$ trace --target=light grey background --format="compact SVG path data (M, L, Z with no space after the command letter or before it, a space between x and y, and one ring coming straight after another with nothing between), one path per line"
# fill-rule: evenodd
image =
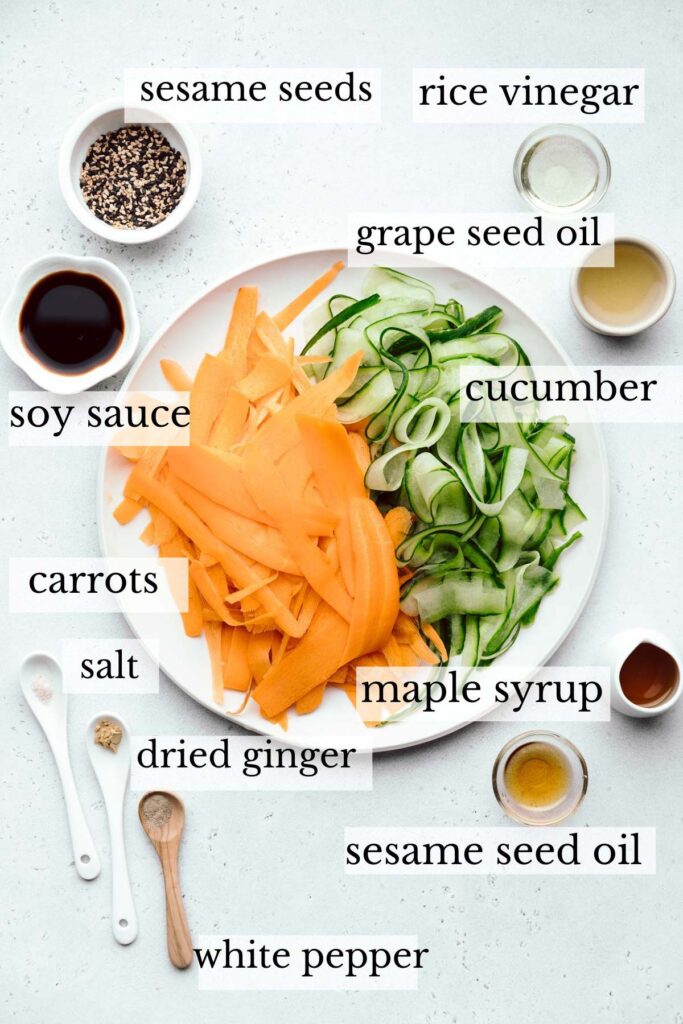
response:
M680 257L680 17L666 0L533 0L309 3L100 0L5 1L2 40L2 293L22 264L50 250L109 256L130 276L140 307L144 340L203 286L274 250L340 240L351 209L520 209L510 169L525 126L412 126L408 85L412 66L645 66L647 87L646 124L597 128L613 160L613 183L604 209L615 210L620 230L643 233ZM121 618L4 616L5 669L0 723L3 923L1 1019L25 1024L213 1019L230 1022L296 1019L302 1023L394 1020L401 1024L548 1023L680 1024L683 1018L681 979L681 710L645 725L616 715L612 724L564 727L586 754L592 784L575 824L658 826L658 874L650 878L344 878L344 825L506 824L490 792L491 761L515 726L479 724L430 746L380 758L372 795L190 795L181 875L193 934L217 933L414 933L432 950L417 993L198 994L195 972L177 973L166 959L161 881L155 855L137 823L133 797L127 807L128 848L140 922L140 938L129 948L118 947L110 933L108 849L104 812L85 753L83 725L104 704L124 714L134 731L218 733L221 723L163 680L159 697L72 699L71 720L73 758L87 814L105 864L97 882L81 883L72 867L62 803L49 751L17 689L16 669L34 646L58 649L61 636L125 636ZM82 231L63 203L56 178L57 149L70 122L85 107L118 91L124 67L163 64L184 66L381 66L385 115L381 126L200 127L206 174L197 207L179 232L153 246L129 249L104 243ZM650 623L680 634L680 433L673 427L606 428L613 503L605 560L590 603L555 660L570 664L599 662L607 637L625 626ZM95 514L96 450L5 450L3 441L3 552L19 555L97 554ZM579 326L569 309L566 271L492 271L486 276L550 326L577 362L669 363L680 359L680 305L657 327L627 343L601 339ZM2 358L2 389L27 387L24 376Z

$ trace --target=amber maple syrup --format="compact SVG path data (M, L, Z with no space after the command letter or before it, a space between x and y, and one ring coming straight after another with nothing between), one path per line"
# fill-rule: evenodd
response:
M632 703L642 707L654 707L666 702L672 697L679 684L679 670L675 659L666 651L652 643L642 642L631 652L622 665L619 674L619 681L625 697Z

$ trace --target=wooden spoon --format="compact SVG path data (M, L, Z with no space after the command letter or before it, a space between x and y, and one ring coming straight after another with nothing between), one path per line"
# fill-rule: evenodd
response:
M152 791L144 794L139 803L138 811L142 826L155 848L161 864L164 879L166 902L167 941L170 960L177 968L187 968L192 962L193 950L181 892L178 870L178 852L185 821L185 812L183 803L176 795L165 791Z

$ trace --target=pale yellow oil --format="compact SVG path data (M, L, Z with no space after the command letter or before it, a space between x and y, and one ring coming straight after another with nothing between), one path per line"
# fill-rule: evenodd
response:
M664 295L665 281L662 267L651 253L635 243L617 242L614 247L614 267L584 267L580 272L578 280L578 291L587 312L597 320L607 325L622 326L634 325L648 316L658 307Z
M571 771L567 760L563 753L554 746L544 742L534 741L522 745L512 752L504 768L504 782L508 795L518 806L537 809L553 807L563 799L569 791L571 783Z

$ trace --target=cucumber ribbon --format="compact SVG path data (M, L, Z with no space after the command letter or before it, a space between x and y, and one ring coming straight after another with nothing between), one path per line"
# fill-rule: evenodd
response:
M576 528L585 517L568 492L575 442L562 417L539 422L533 406L526 405L518 419L510 422L497 421L495 403L487 400L485 422L466 422L462 415L466 398L459 379L462 367L483 364L532 375L533 371L521 344L497 329L504 312L494 305L467 319L459 301L438 302L432 286L394 269L377 267L370 271L360 298L336 294L314 316L305 353L329 357L329 362L309 364L305 370L319 381L359 350L364 356L353 386L338 401L338 416L343 423L364 422L372 458L365 482L382 511L399 504L409 508L416 518L412 531L396 551L398 563L411 571L402 591L402 609L422 623L433 624L444 642L450 661L470 668L489 663L510 648L522 627L531 623L543 598L559 583L555 568L559 555L582 536Z

